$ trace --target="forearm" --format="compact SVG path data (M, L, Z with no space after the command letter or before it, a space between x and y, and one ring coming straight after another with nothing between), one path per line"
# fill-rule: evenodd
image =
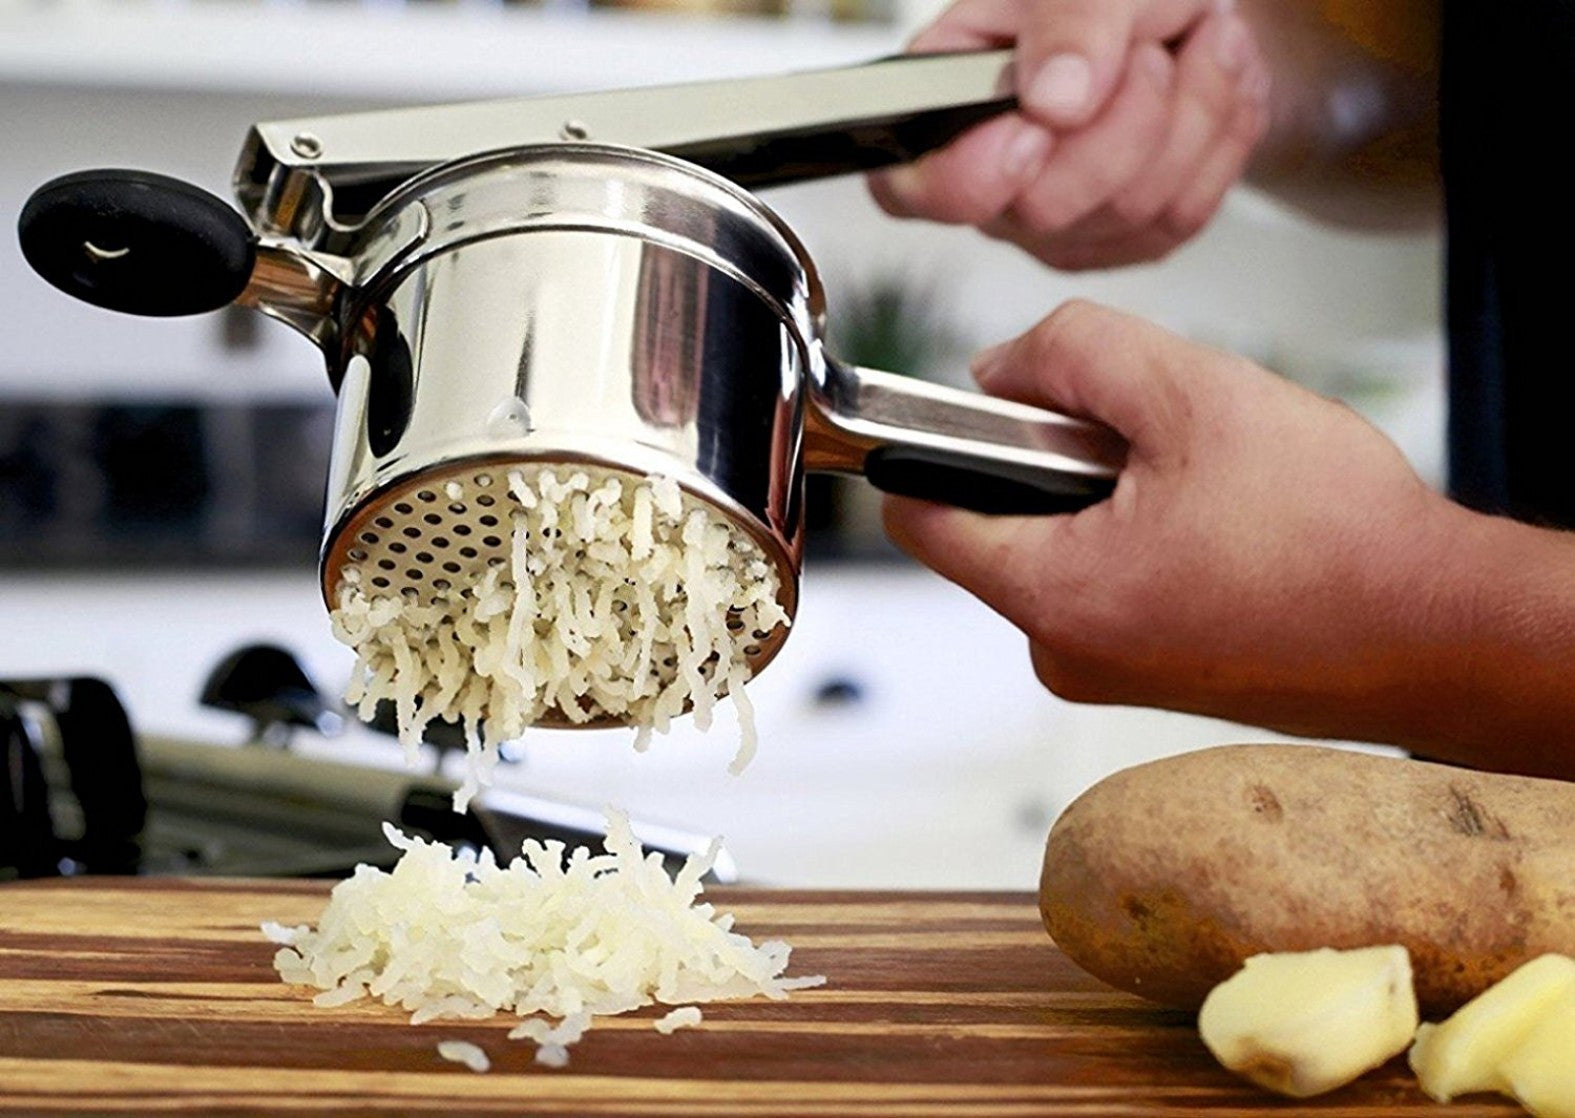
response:
M1429 710L1419 719L1418 731L1401 742L1422 754L1479 768L1575 779L1575 534L1548 530L1461 510L1459 535L1437 604L1438 640L1430 658L1436 678Z
M1270 125L1248 172L1251 184L1321 220L1367 229L1415 228L1435 224L1440 210L1436 53L1439 3L1435 0L1384 0L1380 3L1339 0L1287 4L1286 0L1240 0L1239 9L1252 27L1273 78Z

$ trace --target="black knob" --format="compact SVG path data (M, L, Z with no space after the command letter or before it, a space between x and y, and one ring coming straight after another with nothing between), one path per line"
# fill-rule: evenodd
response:
M99 307L146 316L179 316L215 310L233 301L248 284L256 254L256 240L244 218L218 197L180 180L152 173L126 170L95 170L71 174L50 181L33 193L22 209L18 227L23 255L40 276L60 290Z

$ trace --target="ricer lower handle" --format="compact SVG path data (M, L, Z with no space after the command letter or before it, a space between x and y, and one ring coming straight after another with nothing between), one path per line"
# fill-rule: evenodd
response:
M885 492L923 498L990 514L1043 515L1077 511L1110 496L1126 457L1126 442L1108 427L1022 404L831 361L822 390L813 397L806 420L805 463L808 470L861 473Z

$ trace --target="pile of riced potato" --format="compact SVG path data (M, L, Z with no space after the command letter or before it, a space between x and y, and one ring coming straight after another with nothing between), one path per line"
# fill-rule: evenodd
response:
M671 879L659 855L646 855L622 813L609 811L604 854L527 839L520 858L499 867L489 849L478 854L405 835L385 823L386 836L403 854L391 873L365 865L336 885L316 927L263 924L263 933L279 946L274 965L286 983L318 989L313 1003L327 1008L369 998L411 1012L411 1024L443 1019L478 1020L511 1013L519 1020L507 1038L535 1042L537 1063L560 1068L597 1017L613 1016L658 1003L676 1007L653 1024L660 1033L701 1023L699 1003L759 996L782 1000L790 991L824 984L823 976L783 977L791 949L779 940L757 944L734 930L732 918L699 901L703 879L721 849L718 842L690 858ZM482 1072L491 1065L484 1051L464 1041L443 1041L439 1054Z
M1226 1067L1270 1090L1297 1098L1331 1092L1406 1051L1422 1090L1439 1102L1484 1091L1509 1095L1537 1118L1575 1118L1575 786L1565 782L1471 771L1406 759L1301 745L1242 745L1197 751L1118 772L1086 792L1058 818L1047 845L1039 901L1048 931L1068 957L1110 984L1167 1004L1198 1010L1201 1039Z

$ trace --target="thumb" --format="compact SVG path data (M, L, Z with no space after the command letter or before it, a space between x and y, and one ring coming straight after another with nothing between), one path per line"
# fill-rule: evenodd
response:
M1101 422L1113 428L1130 442L1133 460L1163 452L1166 432L1174 432L1178 419L1188 413L1192 397L1203 388L1193 351L1198 347L1142 319L1081 300L1068 301L1022 336L981 353L974 362L974 376L988 394Z
M1018 97L1024 111L1048 127L1077 128L1093 119L1120 83L1134 42L1166 43L1180 36L1220 4L1220 0L1020 0L1016 63Z

